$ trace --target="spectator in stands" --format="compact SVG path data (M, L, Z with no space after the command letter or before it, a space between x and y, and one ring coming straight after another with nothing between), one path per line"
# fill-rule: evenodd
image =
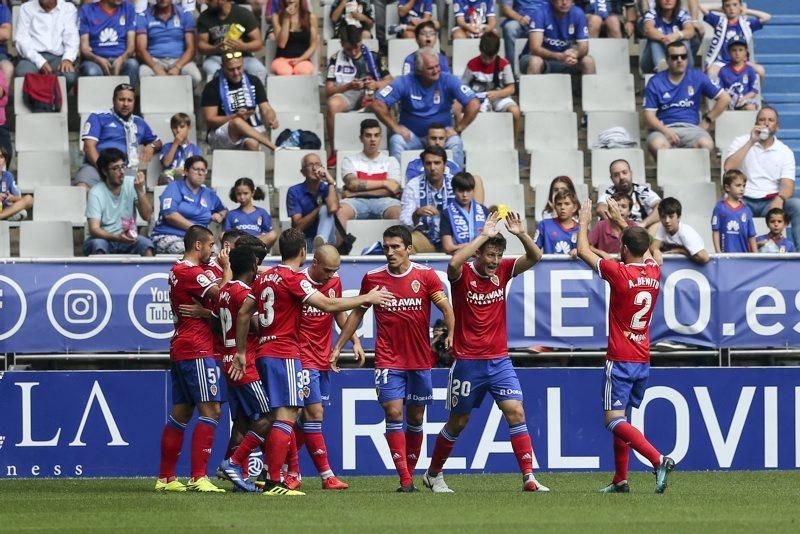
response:
M8 51L8 44L12 39L12 19L11 8L5 3L0 3L0 69L8 80L14 79L14 65Z
M691 15L686 11L682 9L680 0L656 0L654 9L647 10L643 17L643 34L647 40L640 59L640 65L643 72L648 73L665 71L668 67L667 57L668 53L667 46L673 43L682 43L686 50L689 60L688 65L693 65L693 57L690 42L695 33Z
M778 112L773 108L765 106L758 113L755 126L749 134L735 138L726 152L724 163L724 171L739 169L748 179L744 194L744 202L752 211L755 216L763 216L772 208L782 208L790 221L800 221L800 199L795 197L795 159L793 151L776 137L779 126ZM791 237L796 247L800 243L800 223L792 225Z
M541 215L541 220L548 219L553 219L555 216L555 195L562 191L570 191L577 199L577 191L571 178L567 176L561 175L554 178L551 182L547 196L547 203Z
M530 74L556 73L581 74L595 74L595 61L588 53L588 30L585 14L575 6L573 0L551 0L550 4L534 11L530 26L529 40L520 56L520 72Z
M312 62L319 45L319 40L316 17L307 8L306 4L298 0L281 0L278 26L274 28L277 44L276 58L272 62L271 68L273 73L280 76L291 75L315 75L318 69Z
M718 71L719 84L730 96L729 110L757 110L760 106L760 77L752 65L747 62L748 50L746 41L735 38L728 41L728 48L730 61Z
M233 149L258 150L261 144L272 150L276 148L266 131L266 127L276 129L279 125L274 111L268 102L265 88L261 81L254 75L245 72L242 52L225 52L222 68L204 88L201 98L201 104L208 131L207 137L213 149Z
M21 5L14 38L19 58L15 75L22 76L28 73L54 73L65 78L68 92L73 88L78 76L75 66L79 51L79 43L77 10L74 4L66 0L39 0L26 2Z
M715 252L735 253L756 252L756 232L753 219L753 213L742 200L747 179L743 173L737 170L726 171L723 177L723 186L725 197L716 204L713 211L711 220L712 230L712 238Z
M606 25L607 37L612 38L622 38L622 32L619 19L614 17L610 17L608 2L603 1L599 2L595 0L575 0L575 4L584 12L587 22L588 33L590 38L599 38L605 22Z
M451 255L468 244L479 235L489 215L489 210L475 199L475 179L469 172L460 172L452 178L453 199L448 203L440 217L440 231L443 251Z
M369 106L375 93L390 83L392 78L384 67L383 59L379 53L370 51L362 42L362 31L354 26L345 25L339 34L342 48L329 59L326 84L327 108L326 118L327 138L330 148L327 165L333 168L336 164L336 156L334 150L334 135L335 115L342 112L355 111Z
M402 205L400 219L401 224L412 227L412 241L415 253L442 252L441 227L441 216L445 211L449 202L453 199L452 179L448 179L444 173L447 156L444 148L437 146L427 146L422 153L422 157L425 173L408 181L404 189L401 201Z
M618 193L622 193L631 196L632 202L629 217L639 225L648 228L660 222L657 207L661 199L646 183L634 183L632 172L629 162L623 159L613 160L609 167L610 177L613 184L598 196L597 214L603 219L608 219L608 212L607 199Z
M722 0L721 5L722 17L718 12L701 5L700 9L704 15L703 20L709 24L714 30L714 36L702 62L707 75L713 79L717 76L721 68L730 62L731 58L730 42L734 40L743 42L746 49L752 47L753 32L760 30L772 18L769 13L748 8L743 5L742 0ZM762 65L751 62L750 64L763 80L766 71Z
M303 231L306 237L306 247L308 252L312 252L314 248L328 243L335 244L336 238L335 217L339 209L339 202L336 190L335 180L327 170L316 154L310 153L303 157L300 171L304 178L304 182L292 186L287 190L286 205L288 214L291 219L292 227Z
M125 165L133 170L139 167L146 168L155 151L161 151L162 142L141 117L133 114L136 98L133 85L121 84L115 87L113 94L113 107L110 111L91 113L85 124L82 134L84 161L71 183L89 190L100 181L100 176L95 166L100 153L103 149L114 147L126 154Z
M252 12L238 5L234 5L232 0L207 0L207 9L197 18L198 41L198 52L206 57L202 66L206 79L210 81L222 66L224 53L242 53L245 71L263 83L268 75L263 60L252 56L263 49L260 25Z
M220 223L224 221L227 211L214 189L204 186L207 173L207 161L201 156L193 156L185 161L185 179L172 181L160 196L160 209L158 221L152 231L151 236L158 254L182 254L184 250L183 238L187 229L193 225L208 226L211 222Z
M528 37L530 23L532 19L533 13L536 9L547 6L549 0L501 0L501 13L504 18L502 25L502 33L504 41L505 51L505 57L510 60L516 56L516 49L515 44L517 39Z
M512 115L515 135L515 143L520 136L522 124L522 115L519 107L513 98L516 87L512 66L508 60L499 56L500 44L500 37L495 32L487 32L480 39L479 47L480 55L473 58L468 62L461 79L463 84L468 86L474 91L481 102L481 111L507 112Z
M444 148L447 140L447 129L443 124L437 123L433 123L428 126L425 142L425 147L434 146L438 146ZM420 175L425 172L421 157L417 157L409 162L406 168L405 179L407 181ZM446 163L444 173L446 178L450 179L461 170L461 167L449 158Z
M334 0L331 6L330 18L333 23L334 34L339 35L345 29L349 27L354 27L361 30L361 35L363 39L369 39L373 37L371 31L375 23L375 11L372 0Z
M784 237L783 233L787 223L787 218L784 211L779 208L771 208L766 214L765 219L769 229L768 233L757 237L756 242L759 252L764 253L790 253L797 251L792 241Z
M379 122L374 119L365 119L360 126L360 140L363 146L362 152L348 156L342 161L341 171L344 183L340 205L337 216L343 227L347 226L348 221L354 219L398 219L400 214L400 198L402 187L399 164L397 160L380 152L380 146L382 135Z
M616 204L622 219L628 224L624 228L613 217L601 218L591 229L589 233L589 241L593 251L604 258L608 258L612 254L619 254L621 241L620 240L622 234L625 228L629 226L637 226L636 222L630 218L630 210L633 202L631 197L628 194L619 192L610 197Z
M433 49L423 48L418 51L415 61L415 73L400 77L378 92L372 107L378 117L393 134L390 139L390 154L399 161L403 151L423 148L424 137L430 124L436 122L444 124L448 128L445 148L453 150L453 159L462 168L464 161L463 146L460 134L474 120L480 108L480 103L472 90L462 84L458 78L451 74L441 74L438 55ZM451 109L454 100L460 102L465 112L459 122L453 125ZM399 102L399 122L395 120L390 111L390 107Z
M681 221L682 209L681 203L673 197L669 197L662 200L658 207L658 211L661 224L657 229L650 248L653 257L660 264L664 263L662 253L683 255L701 265L708 263L710 258L702 239L695 229Z
M174 140L165 144L162 148L160 158L162 169L161 175L159 177L159 185L164 185L172 181L176 178L182 178L184 173L184 163L189 157L202 155L200 148L189 140L189 136L191 127L191 116L181 112L172 116L170 120L170 125Z
M579 227L575 219L580 205L576 195L572 191L564 190L556 193L553 201L555 214L555 218L545 219L539 222L534 239L538 247L546 254L564 254L576 257L577 238Z
M116 148L109 148L101 151L97 161L97 167L101 181L92 188L88 196L86 212L87 221L83 249L84 255L107 254L137 254L141 256L154 256L154 245L150 239L138 233L136 223L136 211L146 221L150 220L153 210L146 193L144 172L139 171L135 176L125 175L125 153Z
M82 60L79 71L81 76L123 75L129 77L131 85L137 86L139 65L135 57L135 41L136 17L133 5L125 0L100 0L96 3L85 4L81 7L79 19L80 49Z
M0 146L0 220L11 221L18 221L27 218L28 210L32 208L33 204L33 197L30 195L22 195L16 184L14 175L8 170L11 152L7 150L4 146Z
M730 101L729 95L710 80L699 70L689 67L690 53L684 42L678 41L667 45L669 70L654 75L646 85L644 110L645 122L650 130L647 140L647 147L655 160L659 150L673 148L704 148L713 154L715 148L713 140L708 131L718 116L727 108ZM716 100L714 107L700 118L702 100L704 96Z
M434 30L438 32L440 28L439 22L432 17L432 0L398 0L398 11L400 23L395 32L398 38L411 38L415 37L417 27L421 24L427 22L431 22L434 26ZM388 29L391 33L392 28Z
M278 237L278 232L273 226L273 222L269 213L265 208L253 205L253 201L265 201L265 193L260 187L256 187L252 179L244 177L237 179L230 191L229 197L231 201L239 203L239 207L228 212L223 225L223 230L227 232L234 229L239 230L256 237L268 248L272 247Z
M494 1L487 2L486 0L454 0L452 5L455 21L455 25L451 30L450 34L453 39L475 38L479 38L488 33L494 33L497 21L494 9Z
M170 0L158 0L155 4L147 7L145 11L137 15L136 36L136 50L140 61L139 76L187 75L191 78L193 87L197 87L203 78L194 60L196 49L196 24L192 14Z
M433 21L424 21L416 26L414 32L414 37L418 45L419 49L426 48L438 49L438 31ZM404 75L415 72L415 63L416 51L406 57L403 64L402 74ZM439 50L439 60L440 68L442 73L450 73L451 71L448 59L444 53Z

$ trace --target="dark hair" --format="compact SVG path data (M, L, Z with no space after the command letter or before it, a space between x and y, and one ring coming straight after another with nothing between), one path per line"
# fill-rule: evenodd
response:
M737 169L732 169L725 172L723 176L723 187L732 185L733 181L740 178L746 182L747 178L744 173Z
M494 56L498 54L500 47L500 39L497 33L491 32L485 32L481 38L480 37L479 48L480 53L490 56Z
M465 171L461 171L454 175L451 182L452 188L455 191L471 191L475 189L475 181L474 176L470 173Z
M658 210L659 216L663 216L675 214L679 217L682 215L682 206L679 200L673 197L667 197L661 201L658 205Z
M638 257L643 256L650 246L650 235L644 227L632 226L625 229L621 237L621 241L624 246L627 247L632 254Z
M432 146L427 146L420 154L420 159L424 161L425 154L429 154L438 157L442 158L444 163L448 162L447 161L447 155L445 149L437 145Z
M236 242L234 246L235 249L242 248L248 248L253 252L257 259L259 264L261 264L268 253L266 245L257 237L253 235L245 233Z
M789 222L788 218L785 212L782 208L776 208L772 208L766 213L765 220L768 224L771 217L774 216L782 216L785 223Z
M677 0L671 14L672 18L675 18L682 9L682 4L681 0ZM663 8L660 7L657 0L655 3L655 9L659 16L664 17L666 12ZM669 43L671 44L666 46L668 50L671 45L675 43ZM682 41L677 41L680 42Z
M290 228L283 231L279 238L279 248L282 260L285 261L297 257L306 246L305 234L296 228Z
M678 41L675 41L668 44L666 46L667 55L669 55L670 49L681 47L686 48L688 52L688 47L686 47L686 44L681 40Z
M102 181L106 182L108 177L106 171L107 168L113 163L120 161L125 161L127 155L117 148L112 147L101 150L95 164L99 175Z
M757 114L756 119L757 121L759 115L764 111L770 111L775 114L776 118L777 121L780 122L780 117L779 113L777 109L767 104L766 105L762 105L761 109L759 110Z
M11 155L5 146L0 146L0 153L6 162L6 169L10 168Z
M561 190L554 195L553 202L554 205L559 201L566 199L569 199L572 203L576 205L576 207L581 207L577 197L576 193L572 191L568 190Z
M187 113L180 112L173 115L170 120L170 128L176 128L182 125L191 125L191 118Z
M310 12L309 12L306 0L300 0L298 3L298 17L303 31L309 31L310 27ZM279 5L279 13L284 13L287 7L287 0L280 0Z
M383 239L390 238L401 238L405 247L412 246L412 238L411 233L407 227L402 225L393 225L387 228L386 228L383 234Z
M547 197L547 202L543 212L544 214L553 213L553 207L551 203L554 199L554 192L556 184L560 183L564 183L567 187L575 196L577 199L577 194L573 180L569 176L562 175L554 178L551 182Z
M244 186L250 189L251 193L253 193L253 200L265 200L265 195L263 191L260 187L256 187L252 179L247 177L243 177L236 180L229 193L229 197L231 201L236 202L236 197L235 192L238 187Z
M431 20L427 20L420 23L416 26L414 30L415 38L419 38L420 34L424 29L429 28L435 30L436 28L434 22Z
M339 30L338 35L342 45L348 44L349 45L356 45L362 42L363 29L359 26L357 26L346 24Z
M436 122L429 124L426 130L426 133L433 129L437 129L446 130L446 126L441 123L437 122Z
M360 124L360 130L359 137L363 136L365 131L368 129L380 128L380 123L375 119L364 119ZM359 30L360 32L360 27Z
M632 170L629 162L625 159L620 158L612 161L609 165L609 175L611 175L612 171L612 167L616 164L621 162L625 163L629 170L630 171Z
M134 86L128 83L121 83L114 88L112 98L113 100L121 91L130 91L134 93L134 99L135 97L135 90Z
M479 247L478 251L483 252L487 246L493 246L498 248L501 252L505 251L507 245L507 241L503 235L499 233L489 238Z
M229 259L232 272L234 278L238 278L247 273L256 271L257 259L251 248L245 247L241 248L234 248L230 253Z
M229 242L232 246L243 236L247 233L243 231L236 228L233 228L224 232L221 238L221 243Z
M209 229L204 226L198 225L193 225L187 229L184 238L184 246L186 251L191 250L196 242L203 240L209 237L213 238L213 234Z
M630 207L634 206L633 205L633 199L631 195L626 193L620 192L616 192L610 197L613 199L618 202L624 200L628 201Z
M184 163L184 170L187 171L197 162L202 162L208 169L208 163L204 157L198 155L196 156L192 156L186 159Z

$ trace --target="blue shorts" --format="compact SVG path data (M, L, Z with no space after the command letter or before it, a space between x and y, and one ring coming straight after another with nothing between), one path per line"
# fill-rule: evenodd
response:
M465 414L480 406L487 392L491 394L496 403L507 400L524 400L519 380L511 360L507 355L503 357L484 360L455 360L449 374L447 405L448 410L458 413Z
M223 396L222 384L225 380L220 380L220 370L216 360L210 357L178 361L171 363L170 371L172 386L172 405L186 404L195 405L205 402L222 402Z
M304 402L306 406L313 404L321 403L324 406L330 406L330 372L313 369L303 369L302 373L303 391Z
M256 359L256 365L261 378L261 382L267 393L268 404L272 410L283 407L303 407L303 387L302 383L303 375L302 365L299 359L288 359L265 357Z
M240 385L228 385L229 407L232 421L234 421L240 416L246 417L253 421L259 420L269 412L269 406L266 392L260 381L257 381L246 384Z
M375 381L378 400L381 404L391 401L402 399L406 404L419 405L431 405L433 400L433 392L431 374L431 370L415 370L375 369Z
M650 363L606 361L602 389L604 410L626 410L628 406L639 407L643 399L649 377Z

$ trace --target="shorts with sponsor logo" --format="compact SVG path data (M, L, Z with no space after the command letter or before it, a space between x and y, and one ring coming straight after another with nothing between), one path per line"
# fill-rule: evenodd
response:
M259 420L269 412L269 405L266 391L260 381L255 381L247 384L233 385L228 385L228 401L232 421L241 416L245 417L253 421Z
M170 369L172 388L172 405L186 404L195 405L205 402L223 402L223 393L220 369L214 357L208 357L172 362Z
M261 378L261 382L267 393L268 404L272 410L283 407L300 407L304 405L302 394L303 390L303 371L301 361L297 359L288 359L265 357L256 359L256 365Z
M523 400L523 395L518 377L511 360L507 355L499 358L485 359L459 359L454 362L449 373L447 405L448 410L458 413L466 414L479 407L488 392L497 403L508 400Z
M431 370L413 370L375 369L375 384L379 402L383 403L395 400L404 400L405 404L418 405L432 405L433 395Z
M324 406L330 406L330 371L322 371L315 369L305 369L302 371L303 377L303 395L305 406L320 403Z
M606 361L602 385L603 402L604 410L625 410L629 407L639 407L644 396L649 376L650 363L646 363L611 361Z

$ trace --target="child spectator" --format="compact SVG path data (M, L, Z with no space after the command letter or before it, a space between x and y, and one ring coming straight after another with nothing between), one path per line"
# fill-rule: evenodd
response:
M577 199L577 193L573 182L570 177L561 175L563 176L558 176L552 180L547 197L547 203L542 213L541 219L552 219L555 215L555 207L554 202L556 194L562 191L570 191Z
M434 28L437 33L441 26L438 21L432 19L432 0L410 0L406 1L400 0L398 3L398 11L400 22L399 26L389 28L390 33L396 33L398 38L414 38L416 27L423 22L430 21L434 24Z
M757 251L756 242L756 234L752 211L742 200L744 193L746 181L746 176L739 170L728 170L723 177L723 187L727 198L718 202L714 208L712 218L712 236L714 244L715 252L738 253Z
M576 257L576 246L579 227L574 218L579 208L579 203L576 195L571 191L567 190L556 193L553 201L556 218L546 219L539 222L534 240L539 248L546 254L564 254Z
M697 231L687 224L681 222L682 207L680 202L671 196L662 200L657 207L661 224L656 231L650 250L654 258L659 264L663 263L662 251L669 254L681 254L701 265L709 262L710 258L703 241Z
M494 8L494 1L486 2L486 0L453 0L452 7L455 21L455 25L451 30L452 39L479 38L488 33L494 33L497 19Z
M257 237L269 248L274 244L279 234L273 227L271 216L264 208L255 206L252 200L265 200L265 194L261 188L256 188L252 179L244 177L236 181L230 191L229 198L233 201L239 203L239 207L228 212L223 224L223 231L236 229Z
M442 248L444 252L451 255L477 237L481 231L489 214L489 210L481 204L474 200L475 186L475 178L469 172L459 172L452 178L453 199L449 202L441 216L440 231L442 242Z
M609 254L618 254L620 251L620 239L624 228L610 218L601 219L601 220L590 229L589 236L589 241L593 251L602 257L607 258ZM631 209L633 203L632 197L624 193L618 192L611 196L616 203L623 219L627 222L628 226L638 226L630 217Z
M783 233L787 223L787 219L784 211L780 208L772 208L767 213L765 218L769 229L768 233L757 237L756 242L759 252L766 253L791 253L796 252L795 247L791 240L787 239Z
M184 164L187 159L193 156L198 156L202 155L200 148L189 141L189 134L191 126L191 118L186 113L177 113L171 117L170 124L171 130L173 134L174 141L165 144L162 149L160 159L162 167L162 171L158 181L159 185L164 185L172 181L177 177L182 178L184 174Z
M371 39L372 35L371 30L375 23L375 9L372 0L334 0L331 6L330 18L334 26L334 34L337 35L350 25L361 30L363 39Z
M700 8L704 14L704 20L714 28L714 36L704 58L703 64L707 74L710 78L715 78L722 67L730 61L728 46L729 40L738 39L744 41L751 49L753 32L761 29L771 19L771 15L765 12L743 7L742 0L722 0L722 15L701 5ZM763 66L753 63L751 64L762 79L765 73Z
M754 67L747 62L748 54L747 42L737 37L729 40L728 47L730 61L718 71L719 85L732 97L728 109L735 110L756 110L760 108L758 97L760 90L760 79Z
M0 220L15 221L24 220L27 216L27 210L31 208L33 204L33 198L30 194L22 196L15 182L15 178L13 174L7 170L9 162L9 153L5 147L0 146Z

